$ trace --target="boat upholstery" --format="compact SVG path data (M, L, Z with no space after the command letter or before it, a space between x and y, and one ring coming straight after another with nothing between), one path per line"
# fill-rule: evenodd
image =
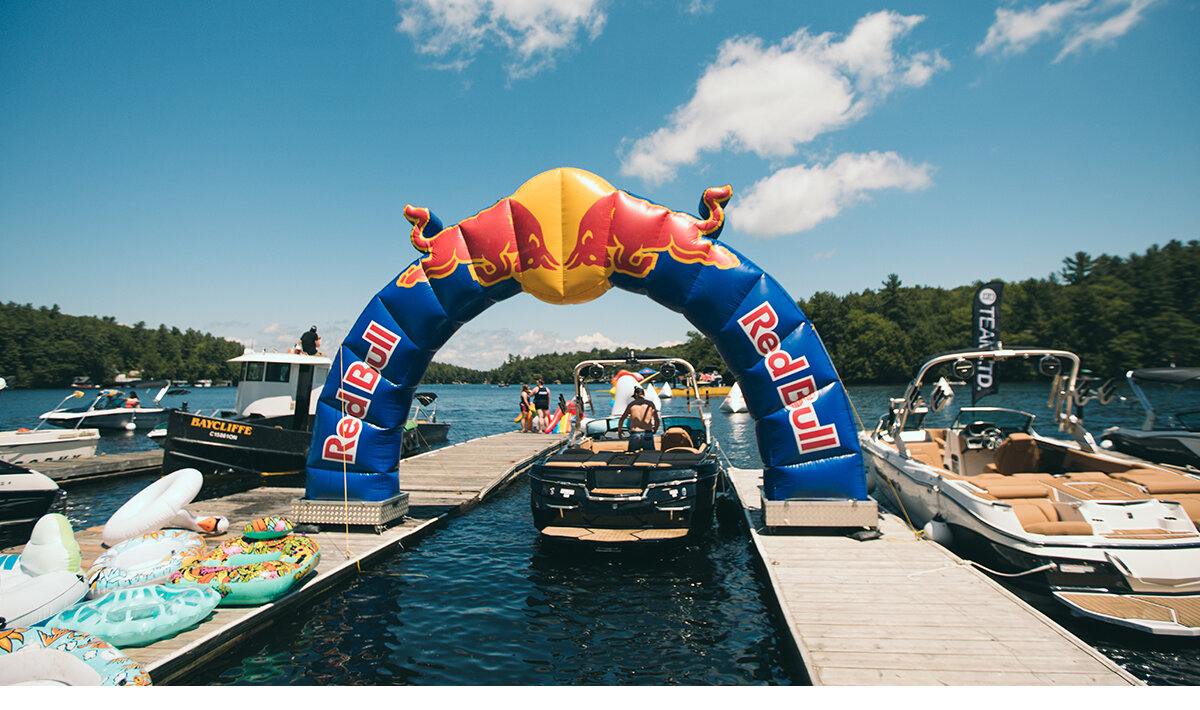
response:
M1200 493L1200 481L1183 474L1178 474L1165 471L1149 469L1132 469L1123 472L1113 473L1112 478L1136 484L1152 495Z
M919 442L905 443L906 449L912 459L931 466L939 468L943 467L944 461L943 445L935 441Z
M1006 438L995 451L992 464L986 468L1001 474L1011 475L1021 472L1040 471L1040 450L1035 439L1030 435L1022 433L1013 433Z
M686 429L682 427L670 427L662 434L659 444L659 448L663 451L667 451L676 448L693 448L694 444L690 435Z

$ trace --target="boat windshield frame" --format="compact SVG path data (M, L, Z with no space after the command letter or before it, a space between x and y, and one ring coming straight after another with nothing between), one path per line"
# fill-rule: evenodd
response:
M1126 376L1127 383L1146 415L1141 427L1142 431L1151 431L1161 428L1178 428L1184 431L1200 431L1200 419L1193 423L1190 418L1200 416L1200 411L1171 411L1170 405L1181 392L1190 388L1200 388L1200 368L1193 367L1181 368L1146 368L1127 371ZM1143 381L1174 388L1166 401L1156 408L1140 385ZM1159 427L1158 418L1163 412L1178 423L1179 427Z
M876 432L886 431L903 456L908 456L901 432L907 431L906 422L911 413L928 406L920 394L930 372L939 366L966 359L976 365L981 362L999 362L1016 359L1025 360L1050 356L1065 364L1052 378L1048 406L1052 410L1055 423L1060 431L1066 432L1086 450L1097 450L1097 445L1091 434L1087 432L1076 410L1080 395L1078 388L1080 369L1080 359L1075 353L1061 349L1029 347L1001 347L993 349L970 349L948 352L933 356L924 362L906 388L903 399L891 399L891 411ZM967 383L956 379L957 385Z
M669 363L682 370L686 378L685 387L689 388L697 406L707 441L712 441L711 422L711 413L707 408L705 399L700 396L697 373L694 367L688 361L678 357L647 354L638 354L630 352L625 358L601 358L589 359L578 363L574 369L574 399L577 415L571 418L571 431L567 443L571 446L586 435L580 427L583 417L583 402L581 392L586 385L585 378L590 369L594 366L605 368L611 366L629 368L658 365L659 369Z

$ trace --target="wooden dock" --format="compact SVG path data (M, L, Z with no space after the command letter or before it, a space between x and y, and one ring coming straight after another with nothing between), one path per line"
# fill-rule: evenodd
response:
M851 686L902 685L1022 685L1143 685L1140 681L968 563L937 544L917 537L898 517L884 513L880 522L881 538L861 541L829 531L766 530L761 517L761 470L731 469L729 473L751 529L751 534L785 623L814 685Z
M163 453L161 449L115 454L108 454L32 464L30 467L48 476L61 486L67 486L80 483L89 483L124 476L161 473Z
M283 614L290 615L357 574L362 567L402 548L403 543L431 530L450 517L475 506L519 476L530 463L565 440L566 436L512 432L475 439L404 459L399 464L401 490L409 494L409 514L381 533L342 526L321 526L321 531L312 535L321 545L321 558L316 573L301 588L272 603L257 607L221 608L196 628L145 647L121 649L146 669L155 685L188 684L202 666L264 629ZM230 533L239 534L243 525L253 519L272 515L289 516L292 502L304 494L301 488L259 488L243 493L193 503L187 507L194 515L223 515L230 520ZM103 551L100 526L76 532L85 570ZM210 548L228 538L228 534L208 539ZM19 546L1 552L19 552Z

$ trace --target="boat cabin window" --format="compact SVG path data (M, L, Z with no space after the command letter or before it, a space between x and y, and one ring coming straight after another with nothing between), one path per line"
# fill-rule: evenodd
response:
M264 368L264 363L251 361L243 363L242 381L262 381Z
M290 363L267 363L265 371L265 381L270 382L288 382L290 378Z

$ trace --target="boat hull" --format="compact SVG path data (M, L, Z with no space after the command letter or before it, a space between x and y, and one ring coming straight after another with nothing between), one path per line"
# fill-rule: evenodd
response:
M21 466L0 462L0 548L27 542L33 527L39 519L49 511L59 495L59 487L48 476Z
M163 471L167 473L183 468L195 468L205 475L248 476L259 477L268 485L302 488L305 484L305 469L312 434L308 431L285 428L276 420L247 420L219 418L174 410L168 415L166 434L158 441L164 450ZM404 456L428 449L423 440L418 440L418 429L404 432ZM440 425L430 435L441 435L440 441L445 441L449 424Z
M17 464L31 464L48 461L57 461L94 455L99 439L99 433L97 429L63 430L33 430L0 432L0 461Z
M117 432L153 429L166 420L168 410L157 408L128 408L124 409L94 410L89 412L56 411L40 415L48 424L67 429L88 428L97 429L103 432Z
M1182 467L1190 466L1200 470L1200 433L1169 430L1159 431L1146 431L1123 428L1114 428L1105 432L1101 437L1102 441L1117 451L1148 461Z

